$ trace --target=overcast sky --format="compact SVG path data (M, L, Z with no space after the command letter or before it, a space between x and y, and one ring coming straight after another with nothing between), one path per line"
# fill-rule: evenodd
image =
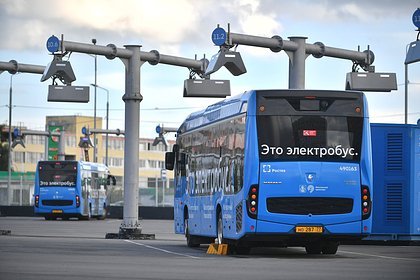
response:
M219 50L211 41L211 34L218 24L226 29L229 22L232 32L270 37L278 35L285 39L291 36L307 36L307 43L323 42L327 46L353 50L370 48L375 54L376 72L397 72L398 91L388 93L367 93L372 122L404 123L404 63L407 44L416 40L417 33L412 22L412 14L420 5L419 0L353 0L326 0L322 1L310 0L239 0L223 1L201 0L139 0L114 1L110 0L73 0L69 1L31 0L0 0L0 61L7 62L13 59L24 64L47 65L52 59L45 47L46 40L52 35L59 37L63 34L64 40L91 44L92 37L96 39L98 45L114 44L119 47L129 44L141 44L143 51L157 50L162 54L193 58L210 57ZM172 127L178 127L188 114L221 99L182 98L183 81L188 78L188 69L165 65L153 66L147 63L141 67L141 92L144 98L141 104L140 137L155 137L154 128L159 122ZM93 116L93 87L90 100L88 104L47 103L47 89L51 81L40 83L40 75L22 73L13 76L13 125L21 124L31 129L44 129L46 115L82 115ZM223 68L211 77L231 80L232 95L251 89L283 89L288 87L288 57L284 52L274 53L267 49L244 46L238 46L247 69L247 73L236 78ZM110 91L110 129L124 129L124 66L119 59L109 60L104 57L98 57L98 84ZM306 59L306 89L344 89L346 73L351 71L352 61L329 58L317 59L311 56ZM88 85L94 82L94 58L86 54L74 53L69 56L77 79L72 85ZM412 64L409 68L409 123L416 123L420 116L420 65ZM0 123L8 123L8 106L11 75L4 71L0 76ZM98 88L97 117L105 117L106 92Z

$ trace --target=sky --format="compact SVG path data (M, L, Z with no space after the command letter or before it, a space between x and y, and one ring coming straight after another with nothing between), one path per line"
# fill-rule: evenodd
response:
M19 63L46 66L53 58L46 49L46 41L52 34L67 41L91 44L93 38L97 40L97 45L113 44L120 48L131 44L142 45L142 52L156 50L163 54L195 59L209 58L220 50L211 42L211 34L218 24L226 30L229 23L231 31L235 33L268 37L279 35L285 40L292 36L306 36L308 43L322 42L325 46L353 50L370 48L374 53L376 72L396 72L398 90L387 93L367 92L371 122L390 123L404 123L404 63L407 45L418 38L416 28L412 22L412 15L420 5L419 0L294 0L235 0L225 1L203 0L128 0L124 1L104 0L0 0L0 62L15 60ZM167 127L178 127L189 114L221 100L213 98L183 98L183 81L189 77L189 69L164 64L152 65L146 63L141 66L141 93L143 97L140 107L140 137L155 138L155 126L162 124ZM9 124L9 92L12 79L12 125L24 126L30 129L45 130L45 116L68 115L94 116L94 88L90 87L90 103L67 103L47 102L48 87L53 81L40 82L41 74L18 73L12 76L6 71L0 74L0 124ZM240 52L248 73L234 77L224 68L210 76L214 79L230 79L232 96L253 89L288 89L288 57L284 51L275 53L268 49L239 45L236 50ZM109 91L109 129L124 129L124 103L122 99L125 87L125 72L123 62L117 58L112 61L98 55L97 84ZM306 60L306 89L344 90L346 73L351 71L352 61L325 57L319 59L309 56ZM408 122L414 124L420 119L420 62L408 66L409 94ZM72 85L88 86L94 82L95 76L93 55L73 53L67 58L71 63L77 79ZM97 117L106 118L106 91L97 88Z

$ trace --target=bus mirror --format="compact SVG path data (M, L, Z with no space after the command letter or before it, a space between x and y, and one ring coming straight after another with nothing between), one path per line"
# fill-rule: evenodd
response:
M174 168L175 157L175 153L173 152L166 152L165 155L165 168L168 170L173 170Z
M179 145L178 144L174 144L173 147L173 152L175 153L179 152Z
M112 185L116 186L114 185L116 185L116 180L115 176L111 175L108 175L107 180L107 185L111 185L111 181L112 181Z

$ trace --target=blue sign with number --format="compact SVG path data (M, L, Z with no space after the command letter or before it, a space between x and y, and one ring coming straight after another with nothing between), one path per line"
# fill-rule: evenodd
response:
M212 40L214 44L218 46L223 46L221 45L225 44L227 37L226 32L223 28L217 27L212 33Z
M420 8L418 8L413 14L412 19L413 23L416 27L420 29Z
M54 36L49 37L46 43L47 50L52 53L57 52L59 49L59 40L56 36L52 35Z
M159 124L158 127L157 125L155 129L156 133L160 134L161 132L161 128Z

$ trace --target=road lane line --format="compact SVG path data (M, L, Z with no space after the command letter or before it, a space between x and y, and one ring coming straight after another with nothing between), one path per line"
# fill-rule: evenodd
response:
M185 254L175 252L167 250L152 246L141 243L139 243L129 240L123 240L126 242L131 243L136 245L145 247L151 249L152 249L163 252L170 254L186 257L194 259L200 259L200 257L197 257Z
M362 253L347 251L339 250L340 253L345 253L359 255L373 257L385 259L398 260L413 261L420 262L420 259L408 258L394 257L386 256L371 254Z

